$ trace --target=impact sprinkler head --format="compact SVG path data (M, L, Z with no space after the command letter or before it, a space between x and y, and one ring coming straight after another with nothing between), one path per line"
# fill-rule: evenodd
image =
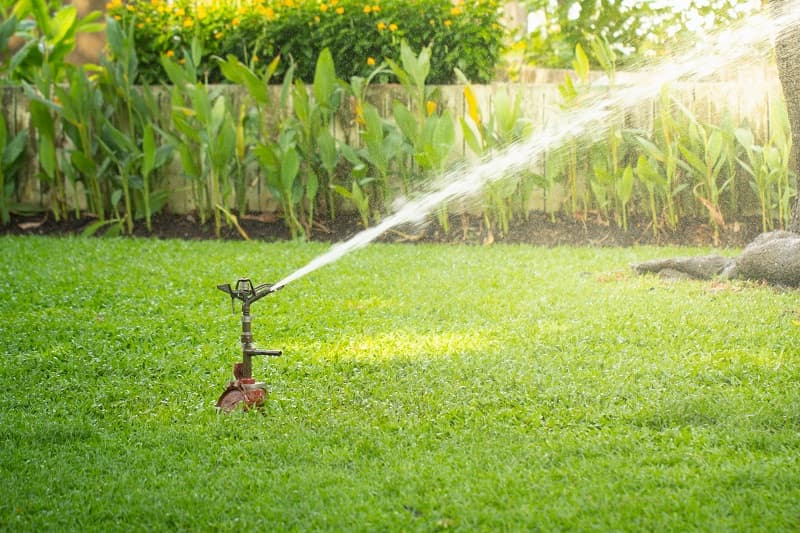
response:
M227 387L218 400L216 406L221 411L227 413L239 408L246 410L259 407L264 404L267 394L265 382L257 382L252 376L252 357L257 355L280 356L283 352L279 350L263 350L255 348L251 326L250 305L261 298L280 289L270 284L263 284L255 287L249 278L240 278L233 289L230 284L218 285L218 289L230 295L234 313L236 300L240 300L242 304L242 331L241 335L242 355L242 361L234 364L233 373L235 379L227 384Z

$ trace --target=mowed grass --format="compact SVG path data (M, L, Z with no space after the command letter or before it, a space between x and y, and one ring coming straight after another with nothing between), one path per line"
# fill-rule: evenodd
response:
M152 531L177 530L481 531L562 530L637 531L783 531L800 529L800 294L742 282L670 282L629 274L628 264L650 258L701 253L708 250L643 248L621 249L372 245L297 281L253 305L255 338L259 347L285 350L282 358L254 359L254 375L269 383L270 396L262 413L217 414L214 405L239 357L239 312L215 286L247 275L257 283L277 281L328 248L321 244L30 238L0 237L0 530Z

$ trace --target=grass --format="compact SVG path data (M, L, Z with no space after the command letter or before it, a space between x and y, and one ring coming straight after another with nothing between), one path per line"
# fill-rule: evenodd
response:
M216 285L249 275L257 283L277 281L326 249L322 244L205 242L0 237L0 387L0 530L221 530L226 529L367 531L504 530L780 531L800 529L800 295L748 283L669 282L628 274L630 262L705 250L644 248L619 249L373 245L295 282L253 305L255 338L260 347L284 349L281 359L255 359L255 376L268 382L271 393L263 413L217 414L213 407L239 357L239 320Z

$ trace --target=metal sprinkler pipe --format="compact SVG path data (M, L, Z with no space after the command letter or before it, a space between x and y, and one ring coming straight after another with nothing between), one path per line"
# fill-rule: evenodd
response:
M266 384L262 382L256 382L252 375L252 357L257 355L274 356L282 356L282 350L264 350L256 348L253 337L250 307L256 301L282 288L269 284L254 286L249 278L240 278L233 289L230 284L217 285L217 288L230 296L232 309L235 313L235 302L239 299L242 303L241 333L242 361L234 364L233 373L235 379L227 384L226 389L219 398L216 405L219 410L226 413L240 408L246 410L263 405L266 398Z

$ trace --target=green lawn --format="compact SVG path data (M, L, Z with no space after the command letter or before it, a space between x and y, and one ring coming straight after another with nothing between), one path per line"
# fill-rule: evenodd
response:
M800 292L775 290L751 283L669 282L629 274L628 264L650 258L701 253L707 250L643 248L621 249L372 245L291 284L253 305L255 339L261 348L283 348L283 358L255 359L254 376L268 382L271 392L263 413L216 414L214 406L239 356L239 316L216 286L247 275L257 283L277 281L328 248L320 244L29 238L0 237L0 530L157 530L504 531L529 530L780 531L800 529Z

